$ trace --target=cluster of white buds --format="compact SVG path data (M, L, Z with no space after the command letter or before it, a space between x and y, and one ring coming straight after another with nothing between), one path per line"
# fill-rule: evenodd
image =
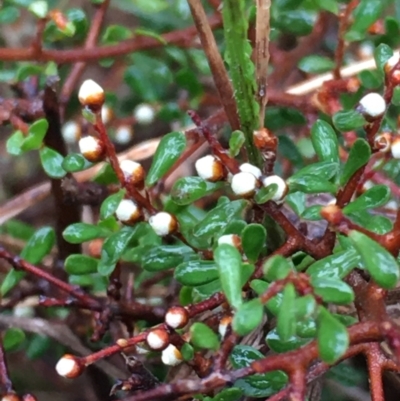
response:
M185 327L189 320L189 316L188 312L184 307L178 306L174 306L170 308L169 308L165 316L165 323L170 327L174 329L180 329L184 327Z
M81 154L89 161L95 163L103 160L105 156L105 148L102 142L99 138L92 136L87 136L80 139L78 144Z
M115 131L114 138L115 142L121 145L124 145L128 143L132 140L133 136L133 130L131 126L127 125L120 125Z
M57 373L61 376L72 379L77 377L82 374L84 369L84 365L80 362L78 358L70 354L66 354L58 361L55 368Z
M222 318L219 324L218 331L222 338L224 338L226 334L227 330L229 326L232 322L232 317L230 316L226 316Z
M112 108L105 104L102 106L101 113L101 118L103 123L106 124L107 124L112 120L113 116L113 112Z
M242 246L241 239L237 234L228 234L221 236L218 240L218 245L225 244L227 244L233 246L239 250L241 250Z
M165 349L168 346L169 342L169 336L166 330L158 328L152 330L147 334L146 341L148 345L152 350L156 350L160 351Z
M175 346L171 344L169 344L162 352L161 359L164 364L170 366L175 366L179 365L182 361L183 360L182 355L178 348Z
M159 212L154 215L150 217L148 221L150 225L158 236L165 236L170 234L176 231L178 227L178 223L175 217L169 213L165 212Z
M388 60L385 64L384 69L386 73L389 73L396 65L400 60L400 54L397 50Z
M65 142L69 144L73 144L77 142L79 139L81 135L81 128L79 124L77 122L73 121L68 121L63 125L62 130L62 135Z
M260 179L262 175L262 173L260 169L256 166L253 165L249 163L243 163L239 168L241 172L249 173L253 175L255 178Z
M145 175L145 171L141 164L131 160L123 160L120 164L121 170L123 171L126 182L127 181L134 185L141 184L143 184L144 179Z
M155 117L155 111L154 107L149 104L143 103L144 104L139 104L134 110L134 119L135 117L137 123L141 125L148 125L152 123L154 121Z
M205 180L213 182L219 181L223 179L226 175L225 170L221 161L214 156L208 155L197 160L195 164L195 168L198 175Z
M90 79L83 82L80 88L78 95L79 100L82 106L89 108L91 111L96 112L100 111L103 105L105 100L105 96L103 88L94 81Z
M389 152L391 148L392 141L392 137L391 133L387 132L385 132L378 135L374 138L374 148L380 152L385 153Z
M289 190L287 183L279 176L277 175L273 175L262 178L262 183L264 187L267 187L273 184L277 184L277 190L274 195L273 194L272 200L278 203L283 202Z
M400 159L400 136L395 136L397 137L393 138L391 145L391 153L394 159Z
M357 109L365 118L368 121L373 121L381 117L385 113L386 109L386 102L384 98L378 93L373 92L364 96L359 102Z
M139 221L142 216L142 212L139 206L133 201L129 199L123 199L118 206L115 213L117 219L126 225L132 225Z

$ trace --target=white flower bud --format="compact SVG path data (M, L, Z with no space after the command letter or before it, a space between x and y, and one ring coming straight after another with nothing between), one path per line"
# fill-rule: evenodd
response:
M103 105L101 111L101 118L104 124L108 124L111 120L113 116L113 112L111 108L108 106L107 105Z
M386 109L386 102L383 97L379 94L373 92L366 95L362 98L359 102L358 110L363 114L366 119L375 119L381 117L385 113Z
M153 107L151 105L143 103L144 104L140 104L135 108L134 112L134 116L138 124L144 125L148 125L152 123L154 121L155 115L155 111Z
M123 160L120 164L120 166L124 174L126 180L131 182L133 184L137 184L143 182L145 174L144 168L141 165L141 164L131 160Z
M239 196L248 197L252 196L259 185L257 178L251 173L247 172L241 172L236 174L232 176L231 186L232 190L235 194Z
M174 329L179 329L185 327L188 322L189 318L189 317L188 313L186 309L180 306L176 306L169 308L165 316L165 323L170 327Z
M222 338L224 338L226 334L228 328L232 321L232 317L230 316L226 316L221 319L218 329L218 331Z
M94 111L101 110L102 105L104 104L105 96L103 88L94 81L90 79L88 80L84 81L80 88L78 95L79 100L82 106L88 107Z
M384 67L385 72L387 73L391 71L396 65L400 60L400 55L398 51L397 51L395 52L394 52L393 56L390 57L386 63Z
M394 159L400 159L400 136L396 137L395 138L392 142L391 147L391 153Z
M160 212L150 217L148 221L150 225L158 236L165 236L171 233L176 230L177 226L177 222L174 216L166 212Z
M211 155L207 155L197 160L195 164L195 168L198 175L205 180L211 181L213 182L218 181L224 178L224 169L222 164L220 160L215 157Z
M13 393L9 393L2 396L1 401L21 401L21 399L17 394Z
M238 249L241 248L241 239L238 235L234 234L228 234L221 236L218 240L218 245L225 244L227 244L233 246Z
M104 146L101 141L97 138L92 136L87 136L80 139L78 145L81 153L88 161L93 162L97 162L103 159L105 154Z
M161 359L164 364L170 366L175 366L179 365L182 361L183 359L180 351L174 345L170 344L169 344L167 348L162 351Z
M168 344L169 340L169 338L168 334L165 330L161 329L154 329L148 333L147 338L146 336L146 341L149 347L154 350L161 350L166 348Z
M141 211L137 204L131 200L127 199L123 199L118 206L115 213L118 220L127 225L136 223L139 219L141 216Z
M374 140L374 148L380 152L384 153L388 152L391 148L392 136L389 132L385 132L376 136Z
M257 167L249 163L244 163L238 168L243 172L247 172L253 174L259 180L262 174L261 170Z
M72 144L76 143L79 139L81 134L81 129L79 124L74 121L68 121L63 125L62 130L62 136L66 143Z
M132 139L133 135L133 131L130 125L121 125L116 129L114 137L116 143L123 145L129 143Z
M263 178L262 182L264 187L267 187L273 184L277 184L277 188L278 187L276 192L272 198L272 200L276 202L280 202L283 201L288 192L288 187L286 183L282 178L277 175L274 175Z
M70 378L75 378L79 376L83 371L83 365L79 363L78 359L72 355L66 354L58 361L55 368L58 374L63 377Z
M399 206L397 202L394 200L390 200L390 201L386 203L385 208L385 209L389 210L393 210L397 211Z

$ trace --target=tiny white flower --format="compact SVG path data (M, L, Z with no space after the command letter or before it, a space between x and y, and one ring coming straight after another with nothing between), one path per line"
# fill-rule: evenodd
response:
M150 331L147 336L146 341L149 347L154 350L159 350L163 349L166 345L168 340L168 336L166 332L163 330L159 330L155 329L157 330Z
M150 104L142 103L144 104L140 104L135 108L134 112L134 116L138 124L145 125L151 124L154 120L155 116L155 109Z
M179 350L173 345L171 344L170 343L166 349L162 351L162 357L161 355L162 362L166 365L171 366L175 366L179 365L182 361L182 356Z
M108 124L111 120L113 115L112 109L108 106L107 105L103 105L101 111L101 118L104 124Z
M224 338L226 334L228 328L232 321L232 317L228 316L226 316L221 319L218 329L218 331L222 338Z
M79 91L78 96L80 102L83 106L87 106L90 108L94 108L100 110L100 108L104 103L105 97L103 88L98 84L94 80L89 79L84 81L81 86Z
M75 359L75 358L70 355L64 355L57 363L55 368L57 373L61 376L64 377L68 378L72 378L76 377L81 373L82 369L81 367Z
M256 166L253 165L249 163L244 163L238 168L243 172L247 172L253 174L259 180L262 174L261 170Z
M101 142L98 138L91 136L87 136L80 139L78 144L81 154L88 160L92 162L99 161L102 157L104 153L104 149Z
M137 204L131 200L127 199L123 199L118 206L115 213L118 220L124 223L135 222L138 218L140 215L140 210Z
M211 155L207 155L197 160L195 164L195 168L198 175L205 180L213 181L217 181L223 178L224 174L222 163L215 157Z
M144 170L140 163L134 162L136 161L129 160L125 159L127 160L123 160L120 164L121 169L124 173L125 179L129 180L133 183L136 183L144 180Z
M81 132L80 125L74 121L68 121L63 125L62 130L62 136L66 143L72 144L76 143L79 139Z
M385 65L385 68L386 72L387 72L391 71L400 60L400 54L397 50L388 60Z
M114 137L115 138L115 142L122 145L126 144L130 142L133 136L133 131L131 127L127 125L121 125L116 129Z
M365 115L366 117L375 118L382 116L386 110L386 102L380 94L374 92L366 95L359 101L359 106L361 113Z
M391 145L391 153L394 159L400 159L400 137L398 137L394 139Z
M233 246L237 248L241 246L241 240L239 236L235 234L228 234L221 236L218 240L218 245L225 244L227 244Z
M258 181L256 177L252 173L246 172L241 172L236 174L232 176L231 186L232 190L236 195L243 196L248 196L253 194L256 189L258 185Z
M160 212L150 217L148 221L150 225L158 236L165 236L169 234L176 229L176 221L174 217L170 214L166 212Z
M273 184L277 184L277 190L272 199L273 201L278 202L282 201L286 195L288 191L288 187L286 183L282 178L277 175L274 175L263 178L262 182L264 187L267 187Z
M182 328L187 324L189 319L187 310L185 308L178 306L174 306L176 307L171 307L167 312L165 316L165 323L170 327L176 329Z
M398 203L394 200L390 200L384 207L389 210L397 210L399 206Z

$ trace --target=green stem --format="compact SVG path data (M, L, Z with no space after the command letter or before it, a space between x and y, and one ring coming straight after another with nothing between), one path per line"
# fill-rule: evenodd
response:
M244 0L224 0L223 5L223 13L224 31L226 47L225 60L230 68L230 74L233 84L240 122L242 131L244 132L246 140L245 144L250 162L261 167L262 162L260 154L253 141L253 132L258 127L259 107L255 97L256 90L255 69L254 65L251 59L252 48L247 38L248 23L246 17Z

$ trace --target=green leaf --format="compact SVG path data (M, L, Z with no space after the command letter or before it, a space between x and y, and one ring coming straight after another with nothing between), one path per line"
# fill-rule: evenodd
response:
M349 336L346 327L340 322L328 311L324 307L320 306L317 322L317 341L319 353L320 356L323 361L330 364L335 363L338 359L344 355L349 345Z
M255 262L265 246L266 246L266 239L267 233L265 227L260 224L248 224L244 229L241 235L243 251L249 260Z
M129 29L123 26L119 25L108 25L101 39L103 43L112 44L117 43L130 38L132 37L132 31Z
M11 269L2 281L0 288L0 292L1 296L4 296L12 289L24 278L25 274L26 273L22 271L18 271L14 269Z
M383 71L384 67L386 63L393 55L393 51L387 44L381 43L375 48L374 53L375 62L378 69L378 70Z
M129 242L132 238L135 233L135 227L124 227L119 231L113 234L105 240L102 248L100 261L98 265L98 271L101 275L106 276L110 275L113 271L117 262L120 260Z
M278 189L278 185L276 184L271 184L266 187L262 187L256 194L254 198L257 204L263 204L272 199L276 193Z
M71 275L80 275L96 273L98 269L98 259L85 255L78 254L74 254L67 257L65 261L64 267L67 273Z
M38 75L42 74L44 68L40 65L27 63L28 64L22 64L18 69L16 73L16 77L15 78L17 82L20 82L32 76Z
M6 331L3 338L3 344L5 351L10 351L14 350L19 347L19 346L25 339L25 334L21 329L17 328L10 328L6 330Z
M231 157L235 157L239 154L242 147L245 142L245 136L243 132L239 130L236 130L232 132L232 133L229 140L229 153Z
M48 123L46 119L39 119L32 124L29 128L28 135L24 140L21 146L22 151L28 151L38 149L42 146L42 143L48 129Z
M53 178L61 178L66 175L66 171L62 167L63 160L63 156L54 150L48 147L45 147L40 150L40 157L43 168L47 175Z
M23 143L25 138L23 133L20 130L16 130L7 140L6 145L6 149L8 153L14 156L17 156L23 153L21 147Z
M55 233L53 228L47 227L43 227L36 231L26 244L21 253L21 258L33 264L37 264L41 262L44 257L49 254L55 243Z
M353 14L354 19L350 30L345 36L346 40L358 40L362 39L371 25L376 22L383 12L384 4L381 0L361 0L359 4L355 10Z
M234 316L232 324L232 328L238 335L242 336L246 335L256 328L261 323L263 315L263 306L259 299L257 298L252 300L244 303L239 307Z
M277 318L277 327L276 325L277 332L283 341L287 341L290 337L294 335L296 326L295 314L295 310L296 292L293 284L289 283L285 287L283 291L283 296L282 301Z
M197 347L205 349L209 349L215 351L219 349L220 343L217 335L210 327L203 323L197 322L190 327L190 333L191 343Z
M298 68L303 71L310 74L317 74L329 71L334 68L335 64L330 58L321 56L314 55L310 55L305 57L301 59L298 65Z
M11 24L18 20L20 16L20 12L18 8L11 6L3 6L0 10L0 24L2 25Z
M321 161L323 162L317 162L304 167L291 176L288 180L289 183L293 181L294 182L302 178L306 179L310 176L317 176L324 180L329 180L335 176L339 170L339 165L335 162Z
M214 183L206 181L199 177L184 177L177 180L174 184L170 192L172 199L176 204L181 205L186 205L190 204L199 199L212 193L224 185L222 182Z
M100 208L100 219L104 220L113 215L118 207L118 206L124 197L125 193L125 190L121 190L107 197L103 202Z
M218 267L222 289L230 305L236 309L239 308L242 303L242 288L241 279L242 257L238 250L234 247L226 244L222 244L216 248L214 255L214 259Z
M275 22L278 28L286 32L289 32L297 36L302 36L310 34L315 23L315 14L307 10L297 9L299 10L288 10L283 11L279 14L279 18Z
M343 279L345 277L356 267L360 264L360 257L355 249L351 248L350 249L335 253L317 261L310 266L307 270L307 274L311 276L311 278L339 278Z
M271 282L282 279L286 278L292 269L286 258L280 255L276 255L271 257L264 263L263 268L264 277Z
M272 329L267 335L266 338L266 342L272 351L279 353L283 353L297 349L311 341L311 339L300 338L295 335L290 337L284 341L278 334L276 329Z
M83 242L92 240L93 239L105 237L111 233L109 231L97 226L86 223L76 223L67 227L62 234L64 239L68 242L74 244L79 244Z
M135 2L135 6L142 12L151 14L158 13L168 8L169 6L168 2L165 0L155 0L150 2L146 0L136 0Z
M355 130L362 127L367 123L364 117L356 110L349 110L345 111L340 111L335 114L332 119L334 125L337 130L342 132L346 132L350 131Z
M295 192L300 191L306 193L336 193L337 189L336 185L326 180L324 180L317 176L311 175L303 175L305 176L297 177L293 176L286 182L289 184L290 192Z
M371 209L385 205L389 201L391 194L390 189L385 185L376 185L366 191L355 200L346 206L343 210L344 214L348 214L362 210L366 210Z
M287 383L287 377L285 373L281 371L274 371L263 374L257 374L246 377L246 378L237 380L234 384L234 386L239 388L243 391L245 396L249 397L262 398L268 397L282 389ZM232 366L236 369L244 368L250 366L255 361L266 357L261 352L250 346L244 345L236 345L234 348L230 356Z
M62 163L62 167L65 171L70 172L76 172L84 170L92 166L93 164L86 159L81 154L77 153L71 153L73 154L68 154L64 159Z
M202 260L189 260L191 261L184 262L178 265L174 271L174 276L177 281L184 285L189 286L196 286L208 283L215 280L219 278L219 273L216 265L214 261Z
M321 213L322 205L312 205L304 210L304 211L301 215L302 219L306 220L317 221L322 219Z
M194 227L193 232L194 236L204 240L209 239L213 236L221 233L229 223L231 221L236 217L240 215L248 204L245 200L237 200L232 202L228 201L227 203L220 204L213 209L209 211L203 220Z
M400 276L399 271L399 267L396 260L386 249L363 233L352 230L348 235L354 246L360 255L364 266L369 272L376 283L383 288L395 288Z
M340 161L339 156L339 152L338 141L337 136L331 125L326 122L322 120L317 120L314 124L311 129L311 138L313 146L320 161L333 162L339 164Z
M189 361L193 359L194 355L194 350L191 344L185 342L180 350L183 358L185 361Z
M340 280L335 278L330 278L320 277L312 279L311 283L314 288L314 292L323 299L323 301L328 303L343 304L348 304L354 300L354 294L352 289L349 285L344 282Z
M340 178L340 183L342 186L346 184L350 178L354 175L354 173L367 164L370 158L371 154L371 150L369 145L364 139L358 138L354 143L350 151L348 159L343 169L342 174Z
M213 401L239 401L239 399L243 396L243 392L239 389L234 387L232 388L227 388L223 390L219 393L213 398Z
M157 245L153 243L153 244L142 245L129 251L123 258L125 260L137 262L142 266L142 268L148 271L155 272L164 270L175 267L191 257L194 256L193 250L185 245Z
M339 13L339 6L337 0L315 0L313 1L320 9L328 11L336 15Z
M186 147L186 136L181 132L171 132L163 137L158 146L156 151L149 171L145 181L146 187L151 187L165 175L176 162Z

